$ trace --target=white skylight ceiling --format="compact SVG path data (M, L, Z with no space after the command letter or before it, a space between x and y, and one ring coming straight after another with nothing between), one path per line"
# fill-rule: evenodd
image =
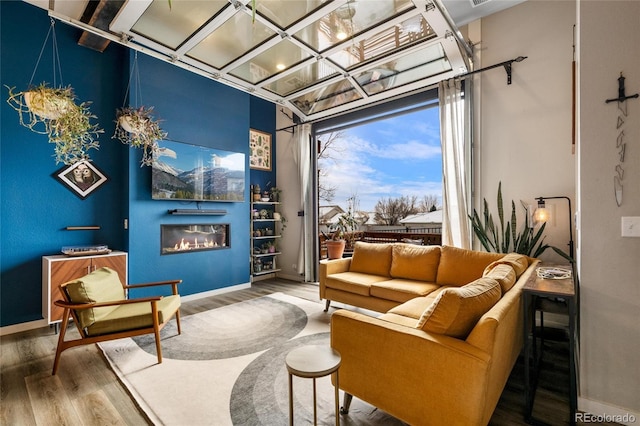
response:
M108 37L226 84L236 87L289 108L305 122L429 87L441 80L466 72L468 68L468 48L438 0L255 0L256 8L254 15L251 0L172 0L170 9L168 0L128 0L109 26Z

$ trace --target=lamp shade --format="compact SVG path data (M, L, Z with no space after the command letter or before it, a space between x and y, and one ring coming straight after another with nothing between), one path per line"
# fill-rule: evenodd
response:
M544 207L539 207L535 210L534 215L534 220L537 222L545 222L549 221L551 215L549 209L548 209Z

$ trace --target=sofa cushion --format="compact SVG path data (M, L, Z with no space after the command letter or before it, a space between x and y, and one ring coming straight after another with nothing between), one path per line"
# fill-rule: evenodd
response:
M506 255L499 253L492 253L458 248L450 246L441 246L441 253L436 282L441 285L462 286L475 280L481 277L485 268L492 262L500 259Z
M516 273L511 265L507 264L497 264L492 267L485 269L483 276L491 278L496 280L500 284L502 295L508 291L512 288L516 281Z
M411 318L418 320L424 312L433 302L438 296L440 291L434 291L426 296L416 297L405 302L389 310L386 314L393 314ZM415 325L415 322L411 325Z
M398 243L393 245L392 252L392 258L390 271L390 275L395 278L403 278L422 281L435 282L437 274L440 257L440 246L420 246L409 244Z
M469 334L477 322L491 307L498 302L501 296L500 286L496 280L486 277L482 277L462 287L455 287L444 289L429 307L425 310L415 326L426 331L463 339Z
M344 272L327 276L325 282L326 287L366 296L370 296L370 288L373 283L386 280L389 278L383 276L367 274L356 272Z
M150 302L141 302L135 303L120 305L106 316L88 327L87 332L90 336L105 334L120 331L132 330L142 328L153 327L153 316ZM179 294L164 297L157 302L158 314L160 324L164 323L170 319L180 307L181 303Z
M502 258L491 263L485 268L483 275L488 273L492 269L498 265L509 265L513 268L516 275L516 279L520 277L529 266L529 261L527 256L515 253L510 253L502 257Z
M376 282L371 285L370 292L371 296L403 303L413 298L426 295L440 288L437 284L411 280L401 279L394 279L390 280Z
M350 267L350 272L357 272L382 276L389 277L393 244L368 243L358 241L355 245L352 259Z
M107 267L103 267L92 272L82 277L66 283L66 290L70 300L74 303L108 302L122 300L126 298L124 289L120 281L118 273L112 269ZM118 307L115 306L78 310L78 318L81 328L85 328L100 320Z

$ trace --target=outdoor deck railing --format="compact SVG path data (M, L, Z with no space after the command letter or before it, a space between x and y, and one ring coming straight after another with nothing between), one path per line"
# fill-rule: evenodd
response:
M382 243L405 242L422 245L441 245L442 239L441 233L431 232L416 232L416 229L410 229L405 231L401 230L375 231L357 231L346 234L345 239L353 244L357 241L361 241L373 243ZM320 259L327 258L326 239L322 233L319 237L319 247ZM429 231L439 231L439 229L429 228ZM347 247L347 252L353 247Z

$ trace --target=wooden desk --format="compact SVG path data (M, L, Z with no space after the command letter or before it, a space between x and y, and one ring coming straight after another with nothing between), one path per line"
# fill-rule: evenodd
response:
M574 273L571 278L563 279L541 279L534 272L523 287L522 295L524 322L524 340L525 390L524 394L525 402L525 420L529 423L535 423L532 413L539 370L539 356L537 352L536 336L533 332L535 325L536 302L539 297L554 298L562 298L567 302L569 321L569 406L570 416L569 423L575 426L575 417L577 406L577 326L577 294ZM570 269L569 265L557 265L563 268ZM543 265L547 267L556 265Z

